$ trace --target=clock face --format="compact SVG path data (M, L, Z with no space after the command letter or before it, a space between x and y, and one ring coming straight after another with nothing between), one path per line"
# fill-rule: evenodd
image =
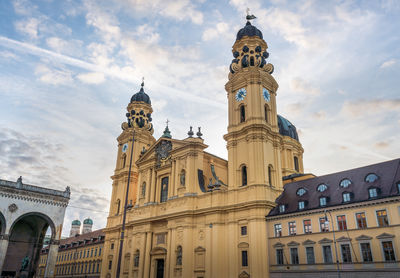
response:
M122 151L125 153L128 149L128 143L125 143L122 148Z
M247 93L245 88L242 88L238 90L236 94L236 99L237 101L241 101L245 98L246 94Z
M265 88L263 88L263 96L266 101L270 101L270 95L269 91Z

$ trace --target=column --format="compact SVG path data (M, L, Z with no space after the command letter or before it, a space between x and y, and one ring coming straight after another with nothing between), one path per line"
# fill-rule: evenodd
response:
M177 178L175 171L176 167L176 160L173 160L172 162L170 183L168 193L168 198L170 198L175 195L175 185Z
M155 170L153 168L151 182L150 200L151 203L154 203L156 199L155 200L156 185L157 187L156 180L156 175L157 175Z
M49 250L47 258L47 262L46 264L44 277L46 278L50 278L54 277L54 271L56 262L57 254L58 256L59 241L57 240L53 240L50 242L49 249Z
M146 244L145 248L144 261L143 278L146 278L150 276L150 268L151 264L150 260L151 260L150 254L152 247L151 249L152 232L146 232Z
M9 240L8 235L1 235L0 238L0 273L1 275L3 265L6 255L8 247Z

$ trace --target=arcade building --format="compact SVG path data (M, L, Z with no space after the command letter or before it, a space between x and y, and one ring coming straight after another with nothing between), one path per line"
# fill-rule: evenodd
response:
M388 276L399 271L397 256L400 234L390 225L399 225L399 196L393 184L400 180L399 161L390 162L391 171L381 170L388 165L375 165L367 172L359 170L355 176L349 173L332 177L320 178L303 172L303 149L294 125L288 120L278 114L276 105L278 84L272 75L275 67L267 61L269 54L262 33L248 21L238 33L232 48L233 58L225 87L228 100L228 127L225 136L228 153L228 161L205 151L207 147L200 131L189 130L188 137L182 140L173 138L167 125L161 138L153 138L152 112L151 99L145 92L143 82L139 92L133 95L127 107L126 121L121 124L122 132L118 137L117 160L113 176L111 203L106 229L101 277L107 278L116 276L124 208L128 206L120 272L122 277L227 277L321 277L322 273L336 275L337 267L350 277L365 276L380 268ZM371 218L362 232L348 233L343 229L334 241L332 231L338 228L336 221L324 230L309 227L318 223L328 213L324 210L336 210L340 207L340 215L347 215L348 222L354 213L365 212L364 216ZM373 261L359 261L356 267L348 258L352 246L349 242L366 243L369 239ZM389 204L393 207L385 212L392 214L386 226L379 227L372 221L376 210L385 210ZM379 178L371 184L378 194L369 199L368 187L358 191L353 188L364 186L364 176L374 172ZM349 243L337 259L331 254L330 260L321 261L322 252L332 252L339 238L343 243ZM294 222L305 224L305 232L293 232L286 222ZM351 179L348 187L334 187L339 177ZM349 193L349 202L342 203L343 193ZM128 203L124 202L129 178ZM345 229L359 229L352 222ZM313 188L325 183L325 190ZM326 197L325 203L320 203L320 197ZM313 247L313 261L309 247ZM131 154L133 159L129 176ZM337 220L336 213L329 211ZM386 252L389 259L385 261Z

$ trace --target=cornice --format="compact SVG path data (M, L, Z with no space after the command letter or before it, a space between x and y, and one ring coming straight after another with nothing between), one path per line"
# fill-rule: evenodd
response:
M20 194L16 194L10 193L0 192L0 196L5 198L18 200L29 201L27 202L37 203L54 206L63 207L67 207L69 202L68 201L59 201L44 199L45 198L34 197L31 195L23 196L25 195Z

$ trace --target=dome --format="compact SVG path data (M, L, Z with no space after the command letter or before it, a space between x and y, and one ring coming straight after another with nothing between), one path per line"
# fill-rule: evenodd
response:
M144 84L144 82L142 82L140 91L132 96L130 102L144 102L148 104L151 104L151 101L149 96L145 93L143 88Z
M250 21L247 21L246 26L241 29L238 31L236 40L240 40L242 37L247 36L251 37L252 36L257 36L262 39L263 39L263 36L261 31L255 27L256 26L251 25Z
M89 218L88 218L84 220L83 223L84 224L88 224L93 225L93 221Z
M290 121L283 117L279 115L277 117L278 119L279 133L284 136L288 136L298 141L299 141L298 135L296 129L296 128Z
M80 226L81 224L82 223L78 220L73 220L72 223L72 225L76 225Z

